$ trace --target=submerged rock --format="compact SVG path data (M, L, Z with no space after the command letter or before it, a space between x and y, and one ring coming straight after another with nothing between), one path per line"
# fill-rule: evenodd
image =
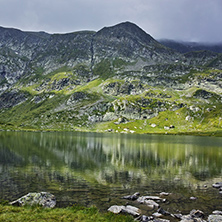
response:
M124 196L123 199L133 200L137 200L139 197L140 193L138 192L137 192L132 195Z
M12 205L16 205L20 206L29 205L31 206L36 205L40 205L46 208L54 208L56 204L56 200L55 196L47 192L41 192L39 193L28 193L27 195L23 196L20 198L10 203Z
M162 192L161 191L160 196L167 196L171 194L166 192Z

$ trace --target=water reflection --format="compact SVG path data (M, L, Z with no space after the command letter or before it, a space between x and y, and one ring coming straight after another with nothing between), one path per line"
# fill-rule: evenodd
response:
M212 138L185 136L133 135L81 133L35 133L13 132L2 132L0 135L0 154L1 168L5 166L19 166L24 168L31 165L45 167L51 167L61 169L65 167L71 171L92 174L102 171L103 175L108 174L112 171L124 171L141 173L147 176L157 177L162 174L167 178L173 176L185 175L188 172L197 179L201 180L221 175L222 163L221 159L222 155L222 150L221 146L222 142L222 138Z
M97 188L102 185L97 193L104 189L108 192L113 192L116 186L122 193L124 189L148 189L149 186L155 185L160 191L166 189L167 183L169 188L175 185L192 186L202 181L211 181L222 176L222 138L183 136L147 135L100 134L90 133L45 133L15 132L0 132L0 185L1 187L0 198L5 198L9 195L14 196L24 194L31 191L47 190L58 191L66 196L66 200L70 199L70 192L78 191L78 196L75 192L75 198L84 194L84 200L90 202L89 199L93 199L93 194L88 190ZM159 181L165 182L160 185Z

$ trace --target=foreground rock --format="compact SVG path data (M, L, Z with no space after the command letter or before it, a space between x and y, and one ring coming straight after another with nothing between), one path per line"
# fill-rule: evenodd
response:
M208 222L221 222L222 220L222 211L216 211L212 212L212 214L208 216Z
M23 206L28 205L32 206L34 205L38 205L42 206L46 208L54 208L56 204L56 200L55 196L47 192L41 192L39 193L28 193L27 195L23 196L20 198L10 203L12 205Z
M132 206L131 205L123 206L114 205L112 206L107 210L116 214L122 213L126 213L130 214L134 216L139 216L141 213L140 209Z
M141 210L139 208L132 206L129 205L125 206L119 206L115 205L111 207L107 210L116 214L123 213L127 213L132 215L135 217L135 221L146 222L166 222L175 221L177 220L181 222L222 222L222 211L218 211L218 210L213 211L211 215L207 216L200 210L193 209L188 215L177 214L173 214L165 210L160 206L161 204L162 203L166 201L166 199L161 198L157 196L140 196L140 192L137 192L132 195L124 196L123 199L132 200L130 201L135 201L138 206L138 203L146 205L148 211L152 210L156 210L156 212L152 212L152 215L146 216L148 215L143 215ZM216 183L212 186L218 188L222 188L222 183ZM168 196L170 193L161 192L161 196Z
M198 210L195 210L195 209L191 211L189 215L184 215L180 218L181 220L181 222L205 222L204 218L203 220L204 217L204 213L202 211Z

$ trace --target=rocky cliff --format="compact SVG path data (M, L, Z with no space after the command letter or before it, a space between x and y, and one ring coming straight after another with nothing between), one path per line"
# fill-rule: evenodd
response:
M86 130L131 133L160 133L219 132L222 126L221 118L221 94L222 58L220 53L209 51L194 51L182 53L169 48L161 44L136 25L129 22L125 22L111 27L105 27L97 32L89 31L84 31L65 34L49 34L42 32L25 32L14 29L0 28L0 129L54 130Z

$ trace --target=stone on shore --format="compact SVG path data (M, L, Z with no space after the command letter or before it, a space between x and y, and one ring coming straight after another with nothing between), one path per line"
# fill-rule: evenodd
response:
M208 220L206 221L211 222L222 222L222 211L221 211L215 210L217 211L213 211L211 215L208 216Z
M221 188L222 186L222 182L217 182L212 185L214 188Z
M130 205L124 206L112 205L114 206L112 206L107 210L116 214L122 213L126 213L130 214L134 216L139 216L141 213L140 209Z
M54 208L56 204L56 200L55 196L50 193L46 192L35 193L35 192L33 193L28 193L27 195L23 196L20 198L10 203L12 205L23 206L28 205L32 206L34 205L38 205L42 206L46 208Z

